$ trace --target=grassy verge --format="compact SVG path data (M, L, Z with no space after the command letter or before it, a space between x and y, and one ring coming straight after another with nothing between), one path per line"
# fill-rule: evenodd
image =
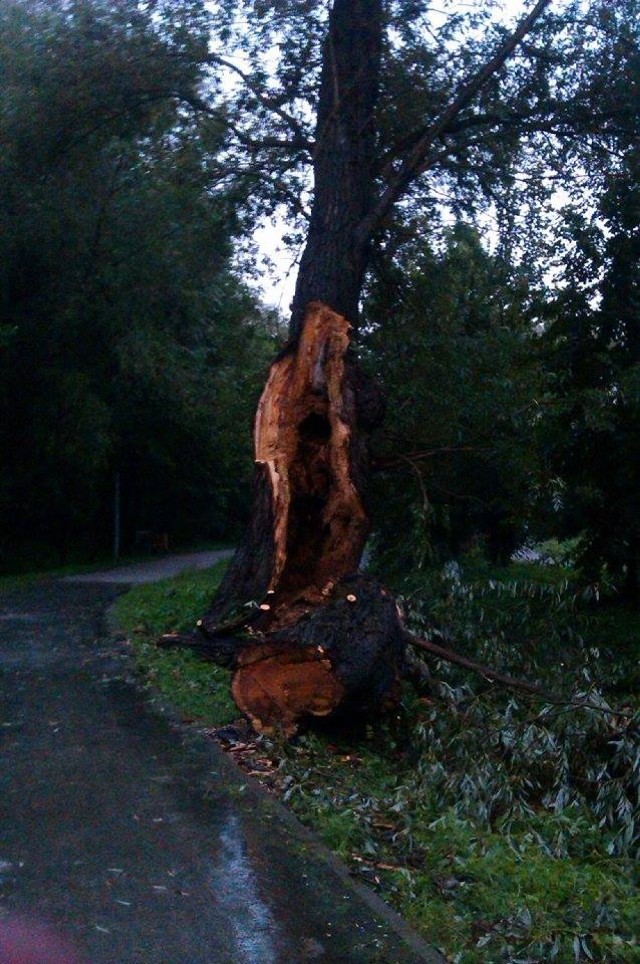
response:
M143 680L175 705L186 719L213 725L221 725L236 719L238 712L229 695L229 672L203 662L188 652L158 649L154 642L164 632L190 630L206 608L226 568L226 561L222 561L211 569L184 573L174 578L136 587L117 601L114 611L116 622L130 638L137 668Z
M638 961L637 924L640 919L639 872L637 858L639 749L631 715L637 706L638 616L632 613L595 608L576 593L563 572L519 567L499 574L448 572L407 590L406 602L414 628L430 630L496 667L557 687L559 675L568 698L583 692L598 709L553 706L505 692L443 663L433 665L434 684L419 695L407 689L396 718L347 733L328 728L284 745L265 738L237 743L231 748L238 762L274 791L341 856L453 962L544 961ZM223 567L136 589L118 602L118 619L131 635L140 672L188 717L209 725L226 724L237 715L228 697L228 674L183 654L158 651L151 642L162 631L186 629L201 615ZM618 718L608 707L613 700L625 704L627 716Z

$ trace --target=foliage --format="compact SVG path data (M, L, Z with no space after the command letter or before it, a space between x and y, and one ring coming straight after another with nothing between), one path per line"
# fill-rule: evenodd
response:
M243 524L248 502L249 434L246 428L273 339L252 297L230 270L234 241L263 215L288 212L292 238L300 240L307 224L310 168L323 132L314 129L328 5L295 0L266 4L220 0L213 16L202 0L155 4L13 0L2 7L0 130L4 149L0 165L0 405L6 425L0 436L6 462L0 486L5 565L16 546L39 533L65 555L79 542L107 544L115 473L121 478L125 534L130 542L138 529L170 529L179 536L222 534ZM610 184L637 125L637 0L573 0L548 10L518 49L446 129L397 210L372 239L373 276L367 308L370 330L362 349L386 381L393 413L404 406L401 438L385 440L382 458L400 460L406 473L389 476L380 532L411 531L410 565L453 554L472 539L484 540L493 556L505 556L530 519L532 496L562 475L560 447L551 428L543 449L552 476L540 478L531 436L540 376L534 338L528 337L531 283L545 279L558 221L549 199L558 185L583 209ZM463 85L496 50L513 25L492 2L434 8L422 0L394 0L381 6L384 41L376 126L374 195L395 179L403 159ZM500 256L490 256L461 220L496 225ZM625 514L613 553L593 543L590 554L624 569ZM603 484L580 485L573 501L612 504ZM407 464L405 438L420 440L436 456ZM408 361L414 357L423 386L408 390ZM636 389L632 370L619 381L629 397ZM612 530L610 514L600 512L599 531ZM601 416L602 393L589 407L590 417ZM628 248L617 257L616 276L630 255ZM632 488L622 478L613 496Z
M251 216L286 210L293 227L291 240L301 241L308 230L294 310L294 323L310 294L334 301L357 324L353 287L360 283L360 262L368 262L370 289L364 313L363 348L372 370L385 378L392 418L400 423L396 440L389 439L381 462L394 465L390 486L373 499L380 513L379 541L411 567L454 555L475 540L485 543L492 558L506 560L530 525L534 506L561 475L534 440L551 392L532 329L541 320L531 309L533 284L541 291L549 284L561 222L556 208L559 191L584 210L602 195L637 132L638 3L630 0L612 6L608 0L578 0L549 6L506 61L492 59L514 27L493 3L445 4L443 10L425 2L336 2L327 6L284 0L275 4L222 2L211 61L230 71L228 151L237 172L253 186ZM360 83L339 67L338 42L352 30L353 38L382 37L381 78ZM346 206L328 197L336 181L323 161L343 151L343 179L366 184L365 214L345 214ZM606 503L601 531L616 522L618 544L629 538L629 518L611 519L621 485L606 499L598 482L592 504ZM496 236L499 257L490 258L479 243L461 238L462 217ZM365 124L351 125L349 109L365 85L376 108ZM499 63L469 101L463 95L480 68ZM345 86L328 113L323 108L332 98L328 77ZM337 264L340 277L359 275L345 294L334 277ZM549 527L536 516L537 529L553 536L553 508ZM330 248L346 234L345 253ZM586 449L586 458L593 466L595 444ZM314 166L314 190L309 187L309 167ZM627 448L621 449L622 464L629 465ZM414 439L424 442L415 459Z
M580 536L579 559L586 574L593 580L605 572L627 599L640 600L640 524L637 504L640 425L640 341L637 321L640 304L640 244L638 236L640 201L638 186L640 156L636 147L629 149L609 176L596 212L589 221L574 210L566 211L566 228L570 246L564 265L564 285L549 308L550 322L546 337L554 380L550 387L547 415L540 425L541 445L556 492L555 525L558 532ZM640 77L637 63L631 76Z
M158 649L156 640L165 632L190 630L207 606L228 564L222 561L211 569L184 573L175 578L137 587L118 599L113 610L113 618L119 630L127 634L131 642L136 666L146 684L165 698L170 700L187 719L222 724L229 722L238 715L229 695L229 673L221 668L203 662L187 651Z
M325 840L432 942L441 947L449 959L464 962L493 960L578 960L633 961L637 952L635 926L638 904L633 861L609 856L600 845L597 825L582 813L532 815L517 821L500 821L492 827L464 816L446 803L404 756L393 735L377 733L364 740L303 736L280 767L287 774L285 796L297 814L320 831Z
M531 242L530 234L558 182L571 192L584 186L585 171L593 178L618 138L631 135L637 120L637 103L627 83L626 60L633 56L638 0L624 0L613 8L607 0L571 0L546 11L526 40L454 122L429 156L429 162L407 190L406 203L424 219L438 211L457 217L482 209L505 218L499 229L507 236L515 229L525 249ZM251 186L251 216L278 211L288 214L292 241L301 242L307 224L310 168L322 130L314 130L329 5L300 0L278 0L274 3L222 0L217 5L212 60L216 70L231 63L227 111L231 121L228 146L235 174ZM378 187L391 182L404 158L459 90L493 55L514 24L495 3L444 4L437 8L425 0L393 0L380 6L383 36L383 59L376 119ZM362 33L378 27L369 22L357 25Z
M285 794L298 814L320 829L328 841L454 960L573 960L632 961L637 957L637 858L640 824L637 658L638 617L629 612L626 638L616 639L610 609L594 610L562 568L513 565L499 572L477 559L413 577L405 585L412 627L505 672L539 682L559 696L558 704L516 695L439 660L429 664L434 680L421 697L406 691L402 716L385 731L370 729L363 739L337 734L303 737L281 763L287 782ZM615 703L629 714L622 719L611 707Z
M418 236L391 238L377 265L377 273L366 308L372 322L362 338L368 366L379 376L390 405L387 422L376 441L381 477L375 487L376 547L390 565L405 571L455 556L473 544L484 546L493 558L507 559L524 537L537 467L533 426L543 379L536 337L532 335L527 306L529 295L526 275L515 270L502 256L488 254L476 229L460 221L448 231L442 251L434 251Z
M0 55L3 65L0 111L0 205L4 227L0 237L0 408L3 414L0 440L4 464L0 495L4 564L10 566L14 548L36 536L55 545L61 558L82 541L98 552L108 544L115 472L120 475L125 543L132 544L136 529L168 530L174 539L232 531L247 514L250 412L274 341L251 294L230 271L236 200L222 182L216 160L225 135L222 119L185 110L182 97L198 91L207 47L206 19L202 3L145 6L132 2L8 3L0 11ZM237 425L247 426L237 444ZM233 473L234 486L219 480Z

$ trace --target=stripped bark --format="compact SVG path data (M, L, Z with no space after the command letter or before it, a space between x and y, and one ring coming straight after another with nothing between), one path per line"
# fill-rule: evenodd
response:
M198 624L195 638L165 638L165 645L188 645L206 657L235 669L231 691L237 704L259 730L279 728L290 734L302 718L383 707L396 701L404 648L404 633L394 600L376 581L356 574L370 525L364 502L364 482L368 466L367 431L381 418L382 408L379 396L358 369L349 352L350 326L346 319L319 303L311 304L300 335L273 363L256 415L254 439L256 468L255 510L249 538L237 554L210 609Z

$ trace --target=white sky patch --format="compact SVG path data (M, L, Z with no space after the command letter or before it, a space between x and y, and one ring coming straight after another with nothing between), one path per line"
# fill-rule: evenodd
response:
M275 307L287 315L293 297L298 269L298 261L301 253L300 249L293 249L284 241L283 236L287 231L288 225L282 217L274 217L258 226L252 235L260 253L261 268L260 290L266 304Z

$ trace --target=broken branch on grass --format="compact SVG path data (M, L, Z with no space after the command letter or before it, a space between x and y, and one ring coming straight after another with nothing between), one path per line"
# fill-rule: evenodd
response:
M551 704L591 709L613 716L630 719L636 714L632 712L604 707L588 700L563 698L548 692L538 685L496 671L485 665L479 663L453 651L408 632L405 640L412 646L446 661L476 672L492 682L498 683L510 689L519 690Z

